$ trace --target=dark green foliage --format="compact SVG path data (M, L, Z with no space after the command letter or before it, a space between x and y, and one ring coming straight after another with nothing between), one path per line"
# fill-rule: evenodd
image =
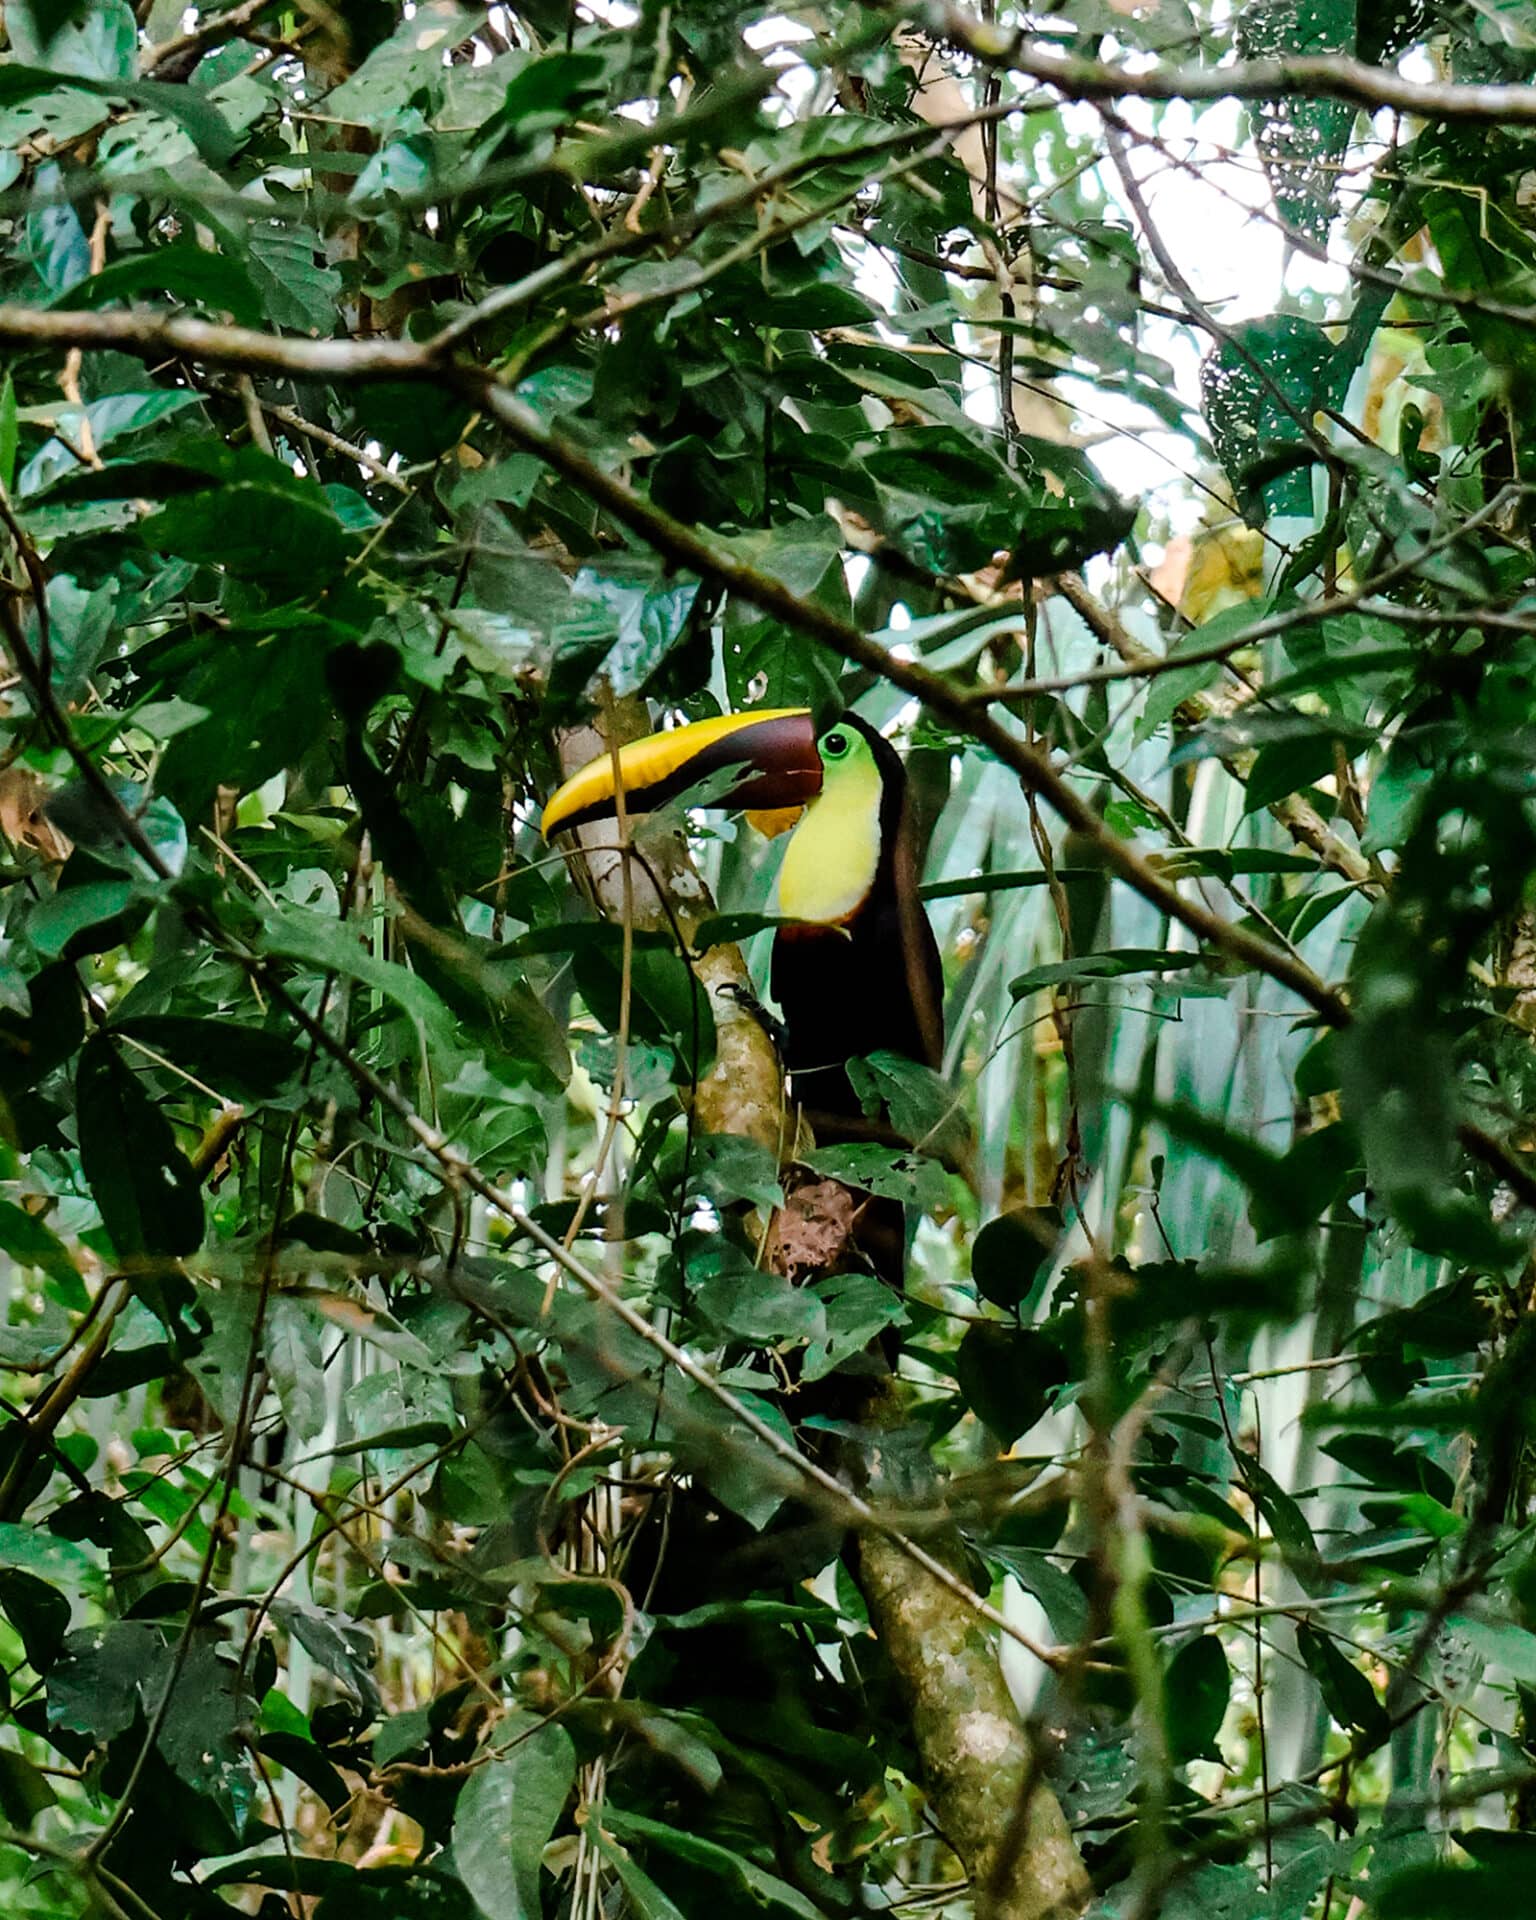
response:
M1530 1544L1536 1142L1536 243L1530 113L1363 113L1350 86L1161 100L1169 73L1355 55L1403 76L1530 89L1528 8L1072 0L1046 15L714 4L10 0L0 58L0 1909L39 1919L635 1920L985 1907L942 1817L944 1720L861 1585L850 1496L976 1597L948 1702L961 1726L1007 1619L1009 1679L1027 1712L1029 1777L1055 1795L1094 1881L1093 1920L1436 1920L1528 1907L1535 1824L1536 1564ZM879 1048L850 1061L842 1130L818 1144L754 1081L750 996L723 995L696 970L738 942L761 989L775 857L741 823L631 820L630 929L617 881L593 867L603 914L538 835L560 775L615 708L622 727L780 705L854 707L906 750L916 871L944 959L942 1070ZM1083 59L1160 76L1149 101L1020 68ZM906 1216L906 1265L858 1230Z
M1181 1647L1168 1666L1166 1681L1168 1704L1168 1734L1171 1756L1177 1764L1196 1759L1220 1760L1216 1741L1230 1698L1230 1678L1226 1653L1217 1637L1205 1634Z

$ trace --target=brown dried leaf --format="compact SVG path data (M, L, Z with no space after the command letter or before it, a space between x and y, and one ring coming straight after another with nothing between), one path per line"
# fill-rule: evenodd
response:
M0 831L14 846L32 848L47 862L62 863L72 850L72 843L54 825L44 810L49 797L47 784L31 769L17 765L0 771Z

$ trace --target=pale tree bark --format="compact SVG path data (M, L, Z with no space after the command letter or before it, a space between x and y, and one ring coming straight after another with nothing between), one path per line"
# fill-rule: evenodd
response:
M1003 1680L995 1643L982 1621L881 1535L865 1533L858 1543L858 1578L875 1632L895 1670L906 1701L934 1817L971 1878L978 1920L1068 1920L1084 1911L1092 1889L1059 1803L1043 1774Z
M778 1153L783 1119L783 1078L771 1040L740 995L750 991L750 978L738 945L724 944L712 947L693 962L695 974L707 994L715 1025L715 1059L694 1095L694 1112L704 1132L744 1134ZM678 932L689 939L715 907L679 833L644 833L629 867L629 891L636 928ZM625 859L612 823L578 828L575 835L583 850L582 864L593 901L606 919L622 921L625 899ZM556 745L563 775L569 775L601 753L644 735L652 727L643 702L633 698L611 703L605 728L581 727L566 730Z

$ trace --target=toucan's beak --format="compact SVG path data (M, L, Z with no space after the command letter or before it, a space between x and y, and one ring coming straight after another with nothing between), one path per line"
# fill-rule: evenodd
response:
M762 813L802 807L820 792L823 774L812 713L807 709L781 709L718 717L652 735L595 758L558 789L544 809L541 831L546 841L555 832L614 817L616 811L615 762L627 812L642 813L661 807L717 771L737 769L740 777L726 796L711 803Z

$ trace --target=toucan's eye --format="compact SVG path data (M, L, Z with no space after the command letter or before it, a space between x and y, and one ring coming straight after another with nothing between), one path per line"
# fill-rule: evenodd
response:
M847 735L840 731L834 731L825 736L821 744L822 753L834 759L840 758L848 751L849 743Z

